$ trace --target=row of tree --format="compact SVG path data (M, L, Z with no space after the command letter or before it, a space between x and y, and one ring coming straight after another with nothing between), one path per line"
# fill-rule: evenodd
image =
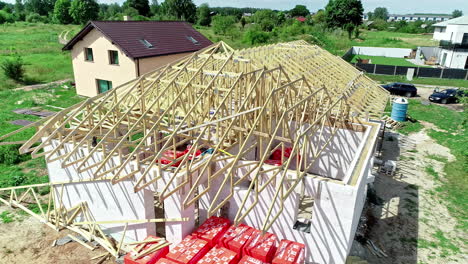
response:
M381 19L382 20L388 20L388 19L390 15L386 7L378 7L374 9L374 12L368 12L367 15L368 19L371 20ZM455 9L452 13L452 18L456 18L462 16L463 16L463 12L461 10Z

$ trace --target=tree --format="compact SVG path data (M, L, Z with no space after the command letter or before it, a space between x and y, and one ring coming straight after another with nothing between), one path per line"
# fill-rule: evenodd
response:
M198 24L202 26L208 26L211 24L211 20L210 9L207 3L203 3L205 4L202 4L198 7L197 12Z
M27 13L36 13L42 16L47 16L49 12L50 11L54 9L55 1L56 0L26 0L24 4Z
M14 80L19 82L23 80L25 70L24 67L25 63L24 63L22 58L19 54L15 54L11 57L13 58L8 58L1 63L0 67L3 71L5 75L6 76Z
M372 19L378 19L387 20L388 16L388 12L387 8L383 7L376 7L374 11L372 17Z
M293 17L304 16L304 17L310 14L310 12L305 5L296 5L294 8L289 11L289 12L292 18Z
M24 6L22 2L22 0L17 0L15 1L14 10L15 20L19 21L23 21L25 19Z
M54 11L54 17L59 23L64 24L69 24L73 22L73 18L71 17L70 12L71 0L58 0L55 4Z
M325 9L326 15L326 23L329 28L342 28L344 29L350 27L346 24L351 24L356 27L362 24L363 7L360 0L330 0Z
M150 6L150 12L153 16L159 13L160 9L160 6L157 0L152 0Z
M281 11L277 13L277 25L279 25L283 24L286 20L286 14L283 12Z
M70 14L76 24L83 24L89 21L90 20L94 20L98 18L99 12L99 5L93 0L73 0L71 4L70 10Z
M264 9L256 12L253 16L253 20L256 24L260 25L261 29L265 31L272 31L272 30L277 24L277 20L278 18L274 11L273 11L269 9Z
M212 23L213 29L216 34L219 34L226 35L226 34L233 26L236 22L236 18L233 16L224 16L218 15L214 17L213 18Z
M166 13L167 15L176 17L178 19L185 20L192 23L195 22L196 16L196 7L192 0L167 0L163 2L162 7Z
M324 10L323 9L319 9L313 17L313 21L315 24L319 24L327 22L326 21L326 15Z
M457 9L452 12L452 17L454 18L458 17L463 16L463 12L460 10Z
M148 1L149 0L127 0L123 5L124 9L129 8L129 7L132 8L136 9L140 15L144 16L148 16L150 12L150 7Z
M244 16L242 16L240 20L240 23L243 29L244 29L244 28L247 23L247 22Z

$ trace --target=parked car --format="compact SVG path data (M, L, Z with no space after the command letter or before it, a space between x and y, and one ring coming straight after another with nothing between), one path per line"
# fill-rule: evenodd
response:
M433 94L430 95L428 99L432 102L445 104L452 103L458 103L460 97L468 96L467 92L457 89L447 89L440 91L436 89Z
M417 89L413 84L401 83L392 83L384 85L381 86L392 94L401 95L408 97L413 97L417 95Z

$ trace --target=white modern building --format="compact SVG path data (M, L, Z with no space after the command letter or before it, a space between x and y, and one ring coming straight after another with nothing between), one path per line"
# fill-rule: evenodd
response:
M468 16L463 16L435 24L433 39L440 41L440 47L439 64L444 67L463 69L468 69Z
M396 14L389 14L387 18L387 21L391 22L392 21L401 21L412 22L421 20L422 21L445 21L449 20L453 16L447 15L441 15L421 14L406 14L402 15ZM369 20L368 14L364 14L363 16L363 20L365 21Z

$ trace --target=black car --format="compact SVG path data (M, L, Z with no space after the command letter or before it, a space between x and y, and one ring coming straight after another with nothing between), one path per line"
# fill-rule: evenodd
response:
M434 93L430 95L428 99L432 102L445 104L450 103L458 103L460 97L467 96L467 94L465 91L457 89L446 89L441 91L435 90L434 89Z
M413 84L401 83L389 83L391 84L383 85L381 86L392 94L401 95L408 97L413 97L417 95L417 89Z

